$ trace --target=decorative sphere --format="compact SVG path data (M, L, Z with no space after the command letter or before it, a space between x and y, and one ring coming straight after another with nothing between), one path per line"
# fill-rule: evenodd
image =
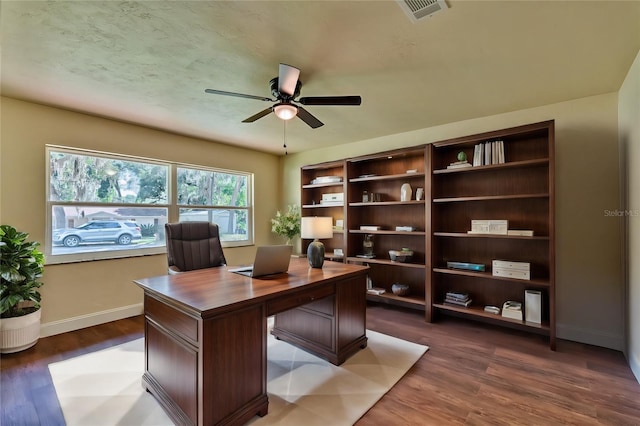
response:
M408 295L409 291L409 286L405 284L398 283L394 283L392 286L392 292L396 295L400 296L404 296Z
M458 161L466 161L467 159L467 157L464 151L460 151L457 156Z

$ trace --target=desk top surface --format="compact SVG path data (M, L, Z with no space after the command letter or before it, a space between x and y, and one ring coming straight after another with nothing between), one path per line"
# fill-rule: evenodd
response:
M366 273L369 267L365 266L328 261L324 263L323 268L311 268L306 258L292 258L288 273L258 278L251 278L231 272L228 266L191 271L173 275L165 275L137 280L133 281L145 291L194 311L201 313L253 302L257 302L294 292L304 286L310 286Z

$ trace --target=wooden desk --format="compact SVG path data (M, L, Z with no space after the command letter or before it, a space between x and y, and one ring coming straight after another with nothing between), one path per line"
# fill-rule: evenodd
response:
M256 415L265 416L269 410L266 389L266 366L267 316L276 315L273 335L338 365L366 345L366 281L367 267L326 261L322 269L310 268L306 259L292 258L289 273L261 279L253 279L229 272L226 267L214 268L143 279L134 282L144 290L145 330L145 370L143 384L157 399L175 423L182 425L220 425L243 424Z

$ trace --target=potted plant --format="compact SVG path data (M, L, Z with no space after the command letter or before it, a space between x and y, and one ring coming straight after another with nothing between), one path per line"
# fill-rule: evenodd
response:
M40 244L36 242L27 242L28 234L17 231L14 227L7 225L0 225L0 274L1 278L0 297L0 353L11 353L26 349L36 344L40 334L40 324L41 312L40 307L41 295L38 290L44 284L38 280L42 277L44 266L44 255L38 248Z
M286 238L286 244L291 246L291 240L300 234L301 226L301 216L299 207L296 205L289 205L286 212L284 213L277 211L275 218L271 218L272 227L272 231L278 235Z

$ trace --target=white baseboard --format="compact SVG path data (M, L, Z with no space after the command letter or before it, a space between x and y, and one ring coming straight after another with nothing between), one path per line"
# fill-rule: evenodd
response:
M623 352L624 348L624 337L622 334L618 335L613 335L609 333L603 333L588 329L579 328L562 324L556 324L557 337L561 339L603 347Z
M94 313L41 324L40 333L40 337L45 337L63 333L97 325L134 316L139 315L143 313L144 307L142 303L131 305Z
M630 353L628 359L629 365L638 383L640 383L640 360L637 355L638 354Z

